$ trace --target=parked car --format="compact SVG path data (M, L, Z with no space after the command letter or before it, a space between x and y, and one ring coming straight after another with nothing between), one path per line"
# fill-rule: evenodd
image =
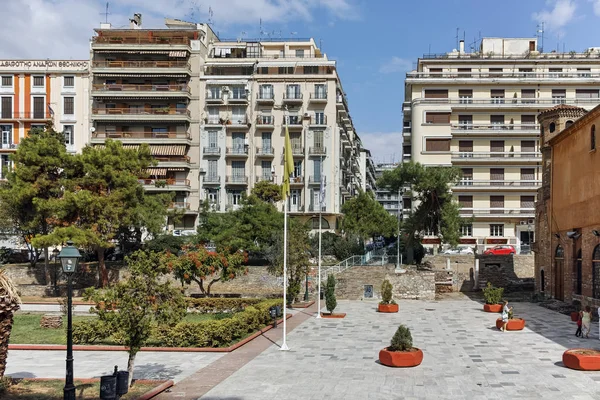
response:
M474 254L474 252L472 248L467 246L462 246L464 247L451 248L447 249L442 253L445 254L449 255L458 254Z
M484 255L505 255L516 254L516 252L515 248L511 245L498 245L494 247L484 251Z

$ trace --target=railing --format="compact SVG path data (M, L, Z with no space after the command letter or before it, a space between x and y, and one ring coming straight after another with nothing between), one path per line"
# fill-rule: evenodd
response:
M311 203L310 205L309 203L309 210L307 211L319 211L319 205L316 205ZM321 212L326 212L326 206L321 206Z
M144 139L187 139L191 139L191 134L184 132L180 133L174 132L142 132L120 131L105 131L99 132L97 131L93 133L93 138L121 138Z
M10 119L8 120L15 119L51 119L52 115L46 111L35 111L33 112L22 112L2 113L0 119L5 120Z
M0 146L0 148L4 150L9 149L17 149L19 145L20 144L10 143L2 143Z
M232 92L229 97L229 102L233 103L237 103L246 102L248 101L247 95L244 91L243 93L241 92L235 93L237 92Z
M535 214L535 208L460 208L460 215L464 216L491 215L514 215L518 216L533 215Z
M256 154L259 156L273 156L274 154L274 148L272 147L256 147Z
M327 117L328 116L324 115L318 117L313 115L310 120L310 125L326 125L327 123Z
M388 256L385 248L370 252L364 255L355 255L348 258L335 265L331 266L323 267L321 273L321 279L322 281L326 280L328 275L340 273L354 266L365 266L369 265L374 266L384 265L390 262L390 258Z
M266 182L276 183L277 180L275 175L270 174L266 175L261 174L255 176L255 182L268 181Z
M220 179L221 177L217 175L207 175L203 178L203 182L206 184L215 183L220 183L221 179Z
M310 100L327 100L327 93L325 92L314 92L310 93Z
M413 105L420 104L464 104L465 106L480 105L506 106L538 104L539 105L552 105L568 103L571 104L584 104L582 105L596 104L600 103L600 97L582 98L571 98L567 99L559 98L524 98L520 97L514 98L507 97L507 98L496 97L496 98L477 99L441 98L417 98L412 101Z
M172 202L169 208L172 209L190 209L190 204L186 202Z
M310 147L309 150L309 154L312 155L325 155L326 153L326 148L324 147L320 147Z
M309 175L309 184L314 184L321 183L322 179L322 176L311 175L310 177Z
M290 179L290 183L291 185L298 184L304 184L304 176L298 176L294 177L291 177Z
M274 94L272 93L260 93L260 91L256 99L259 101L274 101Z
M144 185L155 185L156 187L169 186L190 186L190 181L187 179L182 179L166 178L164 179L139 179L138 182Z
M600 73L587 71L573 72L521 72L517 71L487 72L457 72L454 71L450 72L408 72L406 75L407 79L430 78L454 79L467 78L507 78L530 79L551 79L553 80L567 78L573 79L582 78L592 78L596 79L600 78Z
M451 154L453 159L459 159L482 158L526 158L533 159L541 158L541 152L452 152Z
M303 147L293 146L292 144L292 153L295 157L296 156L304 155L304 149ZM282 148L282 154L286 153L285 152L285 148Z
M187 84L175 85L152 85L118 84L93 84L92 89L95 91L121 91L125 92L129 91L134 92L134 91L151 92L181 92L190 93L190 88Z
M92 114L103 115L183 115L190 116L190 110L186 109L176 108L169 108L165 107L166 108L99 108L92 108Z
M259 125L273 125L274 123L274 117L271 115L258 115L256 119L256 124Z
M235 115L225 120L225 125L246 125L249 121L248 117L246 116Z
M215 92L208 90L206 92L206 99L207 101L216 102L214 101L222 102L223 100L222 95L220 91L216 92Z
M289 212L296 213L300 212L304 212L305 208L305 206L303 205L291 205L289 211Z
M464 130L535 130L539 131L540 127L538 124L482 124L462 123L457 124L451 124L451 129Z
M186 61L167 61L169 60L161 61L128 61L124 60L122 61L96 61L92 62L92 68L161 68L183 68L190 69L190 64Z
M284 101L297 101L302 100L303 96L303 94L301 93L290 93L286 92L285 94L284 92Z
M228 175L230 176L226 176L226 182L228 183L247 184L248 182L248 177L243 175Z
M160 155L152 157L156 160L160 162L177 162L190 163L191 160L189 156L173 156Z
M244 156L248 155L248 147L246 146L235 146L231 147L227 147L226 150L226 154L235 155L244 155Z
M126 37L116 36L120 32L115 32L115 36L102 36L93 37L92 39L94 43L103 44L157 44L176 45L178 44L189 45L190 39L186 37L148 37L145 33L143 36L133 37Z
M463 187L473 186L484 187L502 187L517 187L521 186L532 187L540 186L542 182L541 180L472 180L464 179L460 181L454 186Z
M221 151L221 149L220 147L216 147L206 146L204 147L203 148L203 153L206 155L220 155Z
M285 117L284 115L283 120L283 122L282 122L285 127L286 123L291 126L301 126L303 122L303 118L300 116L293 116Z

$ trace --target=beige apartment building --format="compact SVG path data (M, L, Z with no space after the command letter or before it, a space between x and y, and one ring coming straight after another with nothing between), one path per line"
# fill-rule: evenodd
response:
M64 132L67 150L71 152L79 151L88 141L88 99L89 91L88 60L0 60L0 130L2 137L2 143L0 149L0 180L7 169L13 168L9 157L17 148L20 142L32 128L45 126L51 120L56 130Z
M536 193L541 183L541 156L539 144L540 129L536 118L540 112L558 104L576 105L589 110L600 103L599 92L600 73L599 52L594 47L583 53L538 53L536 38L513 39L499 38L484 38L478 51L465 52L462 40L458 50L442 54L427 54L418 60L417 70L407 73L405 99L403 106L404 119L403 136L403 159L430 165L456 166L462 170L462 179L452 190L461 207L461 214L472 219L472 223L462 227L462 245L477 246L478 251L500 244L510 244L525 252L535 239L534 226ZM437 248L440 244L438 239L424 232L424 245Z

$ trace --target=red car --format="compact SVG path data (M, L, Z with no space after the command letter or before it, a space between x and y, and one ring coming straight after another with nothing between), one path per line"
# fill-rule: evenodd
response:
M498 245L494 247L484 251L484 255L505 255L516 254L516 252L515 248L511 245Z

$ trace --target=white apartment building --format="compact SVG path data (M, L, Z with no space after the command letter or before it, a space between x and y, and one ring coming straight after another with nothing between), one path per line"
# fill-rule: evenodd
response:
M536 120L538 113L557 104L570 104L590 109L599 104L600 55L594 47L583 53L538 53L536 38L511 39L501 38L483 38L478 52L466 53L462 40L458 50L442 54L428 54L419 59L417 69L406 74L403 134L403 160L410 160L431 166L456 166L462 170L462 181L451 189L461 206L461 215L472 218L472 223L462 227L462 244L477 246L478 251L499 244L511 244L519 248L534 240L534 204L541 181L539 137L540 128ZM439 239L426 235L423 241L426 246L439 247Z
M28 133L30 129L37 127L45 127L48 122L52 122L56 131L64 131L67 150L71 152L80 151L87 141L88 133L88 99L89 91L88 60L0 60L0 130L2 137L2 143L0 149L0 180L7 169L12 167L9 155L17 149L19 143Z
M412 206L412 200L408 193L407 187L406 189L399 191L392 191L385 187L377 186L375 193L376 199L384 208L390 214L398 218L402 214L402 219L410 213ZM375 176L377 180L382 176L385 171L390 171L398 167L399 163L380 163L375 166Z

